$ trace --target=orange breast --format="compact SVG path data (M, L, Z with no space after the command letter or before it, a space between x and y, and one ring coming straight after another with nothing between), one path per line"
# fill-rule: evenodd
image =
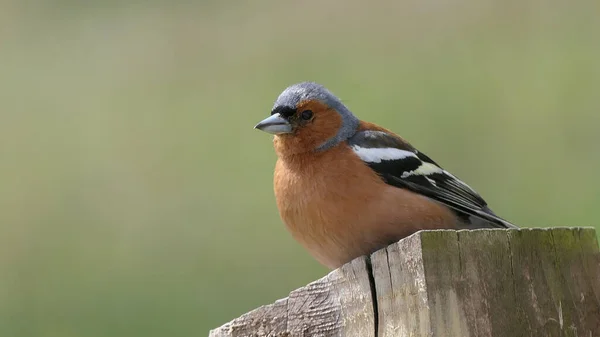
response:
M449 209L429 199L406 190L387 185L380 177L360 160L346 144L341 144L334 148L319 154L307 153L278 159L274 179L275 194L279 211L282 219L293 236L299 242L321 263L331 268L336 268L358 256L370 253L421 229L455 228L458 220Z

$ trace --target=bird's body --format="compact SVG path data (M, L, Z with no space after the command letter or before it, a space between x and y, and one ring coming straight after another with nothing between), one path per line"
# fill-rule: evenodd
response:
M282 93L275 104L272 116L259 123L258 128L275 134L274 145L278 157L274 177L274 189L280 216L293 236L320 262L330 268L335 268L359 256L368 254L419 230L494 227L508 227L512 225L494 215L476 192L433 162L400 137L381 127L356 119L339 100L320 85L306 82L289 87Z
M356 156L351 153L352 149L347 144L340 144L331 150L333 155L309 156L299 154L277 160L274 181L274 189L280 216L295 239L301 243L319 262L331 268L335 268L355 257L367 254L422 229L452 228L460 221L449 209L427 198L409 191L388 185Z

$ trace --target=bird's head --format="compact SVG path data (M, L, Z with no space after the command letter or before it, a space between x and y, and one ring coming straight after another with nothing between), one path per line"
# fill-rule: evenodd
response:
M275 135L275 147L278 154L294 154L313 151L322 152L334 147L354 135L360 122L340 100L323 86L312 82L303 82L289 86L283 91L276 100L270 115L255 126L255 128Z

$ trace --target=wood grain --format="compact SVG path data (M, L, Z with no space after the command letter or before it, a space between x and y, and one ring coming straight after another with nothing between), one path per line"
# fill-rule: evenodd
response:
M290 293L289 297L250 312L210 332L210 336L375 336L377 330L378 336L441 337L476 337L600 336L600 256L595 230L588 228L552 228L548 229L501 229L421 231L366 257L359 258L330 273L325 277Z
M374 337L374 316L369 279L367 270L366 257L360 257L332 272L325 277L291 292L289 297L280 300L271 305L264 306L254 310L210 332L210 337L279 336L357 336Z

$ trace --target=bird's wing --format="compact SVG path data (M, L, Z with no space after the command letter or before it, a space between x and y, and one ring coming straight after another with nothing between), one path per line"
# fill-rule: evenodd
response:
M404 188L442 203L454 210L466 223L468 228L488 227L503 228L517 228L513 224L497 216L490 210L482 197L469 186L439 166L432 160L399 137L384 131L367 130L358 132L347 141L355 153L372 169L379 174L386 183L400 188Z

